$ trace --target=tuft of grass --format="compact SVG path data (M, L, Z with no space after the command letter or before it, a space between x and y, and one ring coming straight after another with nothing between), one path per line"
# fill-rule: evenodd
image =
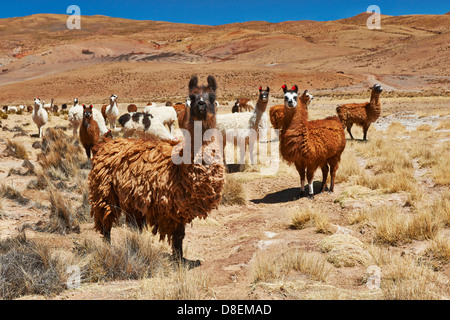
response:
M48 173L54 180L68 180L78 173L85 159L84 153L77 138L69 137L61 130L56 130L51 128L46 131L46 134L43 139L42 147L42 151L38 156L38 161L44 171Z
M432 270L430 266L418 260L413 256L400 256L395 254L391 251L377 246L370 246L369 251L373 257L376 265L381 268L381 288L384 299L395 300L433 300L446 299L445 292L449 284L448 280L442 277Z
M437 237L429 244L429 245L426 251L427 254L440 261L444 264L446 264L450 262L450 238L447 236L441 235Z
M13 141L8 139L6 145L6 147L5 151L8 156L12 156L19 159L28 160L29 156L28 152L22 143L18 141Z
M336 230L336 226L330 223L328 216L325 214L325 210L323 206L317 203L312 204L309 203L294 212L291 217L291 228L300 230L311 226L315 226L317 233L330 234L334 233Z
M337 267L353 267L359 264L365 266L369 266L373 260L371 256L365 248L362 242L353 236L346 234L336 234L324 238L320 243L320 245L322 252L327 253L327 260L332 263Z
M372 214L376 228L375 232L378 240L391 245L397 245L415 240L429 240L435 238L442 226L442 222L429 210L423 210L418 212L412 216L401 212L401 210L398 206L392 205L382 205L377 211L377 215Z
M47 246L27 240L24 234L14 238L10 238L0 242L0 299L14 299L26 295L38 294L47 296L53 294L61 292L64 288L63 283L63 277L58 267L58 261L52 257L50 250Z
M41 231L43 231L65 235L73 232L80 233L80 227L76 218L76 214L73 210L71 201L59 191L50 188L48 193L49 197L50 205L50 219L48 223Z
M256 258L252 270L254 283L263 282L272 282L285 279L288 275L294 271L299 272L308 276L313 280L320 281L326 281L327 278L331 271L325 259L319 253L309 253L298 250L290 250L274 257L263 254L259 254Z
M3 184L1 185L0 186L0 197L9 199L10 200L14 201L20 205L24 206L28 205L30 201L29 199L24 197L20 192L13 187L8 185Z
M246 198L245 191L241 183L237 179L230 175L227 175L222 194L222 198L221 205L246 205Z
M84 279L88 282L141 279L163 274L170 269L168 258L165 257L161 248L153 244L153 241L149 240L148 234L140 234L128 232L125 237L116 245L110 245L100 240L85 238L80 242L76 244L76 255L83 261L85 261L82 271Z

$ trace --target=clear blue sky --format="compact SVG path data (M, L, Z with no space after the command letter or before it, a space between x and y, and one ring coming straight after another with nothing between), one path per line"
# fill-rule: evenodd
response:
M450 11L450 0L437 1L433 0L424 1L414 0L401 1L385 0L351 0L347 1L309 0L284 1L268 0L224 0L220 1L208 0L149 0L145 1L131 0L127 1L121 0L56 0L1 0L0 11L0 18L15 17L41 13L48 13L65 14L68 5L78 5L81 9L81 15L102 15L140 20L151 20L213 25L250 21L260 21L277 22L291 20L314 20L318 21L335 20L350 17L365 11L370 4L379 5L382 14L393 15L420 14L443 14Z

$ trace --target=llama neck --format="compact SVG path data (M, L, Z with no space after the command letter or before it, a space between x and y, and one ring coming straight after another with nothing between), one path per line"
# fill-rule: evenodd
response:
M294 110L285 107L285 116L282 128L280 140L280 150L284 158L288 161L294 161L299 153L302 154L306 154L310 148L308 136L309 132L307 124L307 115L306 106L302 103Z
M211 135L206 136L205 132L209 133L213 133L213 130L207 131L214 128L213 124L215 124L215 118L213 119L209 119L208 124L202 121L189 122L188 131L190 135L190 144L189 149L191 150L190 159L190 163L195 164L202 164L211 163L215 161L211 157L217 158L221 154L218 141L222 137L215 135L209 136ZM222 159L221 155L219 159Z
M257 102L254 112L256 115L256 120L254 126L255 126L254 129L258 129L259 125L260 122L262 117L265 112L267 107L268 101L262 101L260 98Z
M89 118L83 117L82 126L86 128L89 128L92 118L93 117Z
M374 106L380 106L380 93L376 93L375 91L372 91L370 100L370 104Z

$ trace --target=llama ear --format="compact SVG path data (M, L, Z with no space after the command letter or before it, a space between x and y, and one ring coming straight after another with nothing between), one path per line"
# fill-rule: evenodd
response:
M191 90L197 87L198 85L198 78L197 76L193 76L189 82L189 90Z
M213 76L209 75L207 79L208 85L209 86L211 90L216 91L217 89L217 84L215 78Z
M284 84L282 87L284 93L288 92L287 91L287 86Z
M293 91L297 93L298 91L298 86L296 85L295 84L292 88Z

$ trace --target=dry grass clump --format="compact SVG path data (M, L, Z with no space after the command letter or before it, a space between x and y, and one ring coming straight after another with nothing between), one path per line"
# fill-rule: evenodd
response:
M34 294L49 295L63 291L63 278L62 274L58 268L58 261L51 256L51 252L47 246L27 240L23 234L15 238L10 238L0 242L0 299L14 299L24 295L30 295Z
M81 268L84 280L88 282L107 281L137 279L141 279L161 274L170 269L169 259L165 257L161 248L153 243L147 234L140 234L128 232L122 240L117 245L110 245L99 239L95 239L85 238L80 242L76 244L76 256L82 261L83 267Z
M429 245L426 251L427 254L431 256L431 257L440 261L444 264L445 264L450 262L450 238L447 236L441 235L437 237L429 244Z
M397 134L402 133L406 131L406 127L402 124L398 122L391 122L386 131L387 134L391 136Z
M192 300L211 299L212 295L210 292L210 276L197 270L190 270L186 267L181 266L177 266L175 270L170 272L168 276L160 276L143 280L142 285L142 297L137 297L140 299L169 300Z
M224 205L246 205L246 196L245 191L241 183L235 178L231 175L227 174L226 178L222 193L222 197L221 204Z
M423 124L419 126L416 129L417 132L428 132L433 130L433 127L431 125L427 124Z
M19 141L13 141L8 139L6 143L6 147L5 152L8 156L12 156L18 159L28 160L29 156L28 152L23 144Z
M311 204L309 203L297 210L292 214L291 221L291 228L299 230L307 227L314 226L316 227L318 233L329 234L333 234L336 230L336 226L330 222L328 217L325 212L325 208L320 204Z
M353 267L359 264L365 266L369 266L373 261L373 259L366 249L362 242L353 236L346 234L336 234L324 238L320 243L320 245L322 252L327 253L327 261L334 264L337 267Z
M50 187L49 193L50 209L50 215L49 220L44 227L39 228L39 231L43 231L53 233L58 233L64 235L74 232L75 233L80 233L80 227L76 218L76 214L73 210L71 201L65 196L60 192Z
M326 281L327 278L331 271L331 270L326 261L320 254L303 252L299 250L290 250L274 257L262 253L257 256L252 269L253 277L253 282L272 282L282 280L294 271L299 272L308 276L313 280L320 281Z
M340 165L336 175L335 182L337 183L346 182L350 180L351 178L361 176L364 172L364 170L358 162L354 152L344 152L342 155Z
M393 205L383 205L377 210L377 214L372 214L371 218L376 226L375 233L377 238L380 242L392 245L397 245L409 242L412 240L427 240L432 239L435 237L442 226L441 220L428 210L422 210L413 215L407 214L402 212L400 207Z
M394 254L390 251L373 245L369 250L375 260L375 264L381 268L381 288L385 299L394 300L423 300L448 299L449 280L441 276L435 272L427 265L417 260L411 256L401 256Z
M78 174L81 167L85 161L85 156L79 142L79 140L73 137L69 137L61 130L56 130L51 128L46 131L46 134L43 139L42 147L42 151L38 156L38 161L45 173L53 180L61 180L66 181Z
M437 157L436 164L432 166L431 170L431 174L434 181L436 185L445 186L450 186L450 142L446 141L441 147L436 149L435 154Z
M438 125L435 130L450 130L450 120L443 120L439 122Z
M24 206L29 205L30 201L29 199L24 197L20 192L13 187L8 185L3 184L1 185L0 186L0 198L6 198L15 202L19 204L20 205Z

